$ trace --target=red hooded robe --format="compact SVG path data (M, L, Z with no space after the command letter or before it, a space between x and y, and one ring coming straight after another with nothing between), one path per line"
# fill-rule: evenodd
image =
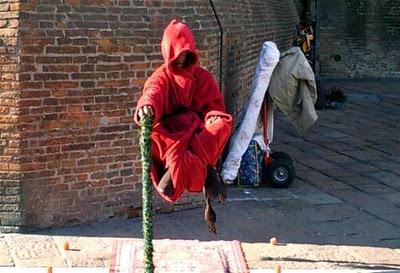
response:
M189 27L175 18L165 29L161 46L163 56L165 63L155 71L145 84L143 94L139 100L136 109L135 120L139 125L138 110L146 105L152 106L154 111L154 125L152 133L152 162L151 175L153 183L156 187L167 168L170 170L174 191L173 196L168 196L158 193L167 201L173 203L181 197L185 189L190 192L201 192L207 174L206 165L215 165L230 135L232 124L232 118L225 110L223 98L215 81L210 73L196 64L198 58L195 47L193 34ZM177 68L172 65L173 61L184 51L188 51L194 60L192 64L184 68ZM212 116L218 116L221 118L206 126L205 121Z

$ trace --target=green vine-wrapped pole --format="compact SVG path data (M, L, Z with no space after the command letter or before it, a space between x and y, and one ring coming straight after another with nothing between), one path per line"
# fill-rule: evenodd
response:
M142 189L143 215L142 230L144 241L144 255L145 273L154 273L153 254L153 245L152 241L153 237L152 210L152 184L150 175L151 159L151 141L150 137L152 129L152 124L153 122L151 117L143 116L141 120L141 129L140 144L142 167Z

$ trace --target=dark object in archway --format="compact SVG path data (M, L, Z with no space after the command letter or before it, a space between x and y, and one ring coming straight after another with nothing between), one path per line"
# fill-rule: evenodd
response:
M319 110L328 109L333 109L338 110L342 108L346 100L346 96L342 90L334 86L329 88L329 89L322 91L323 89L317 84L317 90L321 90L318 95L318 99L315 105L315 108Z
M341 89L339 89L334 86L325 91L325 99L327 103L327 108L330 109L335 109L337 110L342 108L343 107L343 103L346 101L346 97L344 93Z

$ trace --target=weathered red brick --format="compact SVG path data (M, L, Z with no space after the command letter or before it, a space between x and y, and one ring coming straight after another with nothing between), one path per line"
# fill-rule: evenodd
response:
M25 46L42 46L42 48L46 45L51 45L55 43L55 39L46 37L36 38L26 37L28 38L21 38L20 42Z
M10 3L10 10L13 11L19 11L20 9L20 5L22 4L18 3Z
M2 12L9 11L10 9L10 4L8 3L1 3L0 6L0 12Z
M78 82L70 81L61 81L51 82L47 81L44 83L44 87L47 88L54 89L64 89L75 88L79 87L79 83ZM59 91L61 90L57 90Z
M43 67L43 71L48 72L78 72L79 70L79 66L75 65L44 65Z
M39 56L35 58L35 61L40 64L43 63L43 64L47 63L54 64L67 63L71 63L73 62L73 58L71 57L60 57L62 56L56 57Z
M67 46L47 46L46 49L46 53L53 54L79 54L81 51L79 47Z
M64 152L78 150L91 150L89 149L94 148L95 144L93 143L83 143L79 144L73 144L67 145L62 147L62 151Z

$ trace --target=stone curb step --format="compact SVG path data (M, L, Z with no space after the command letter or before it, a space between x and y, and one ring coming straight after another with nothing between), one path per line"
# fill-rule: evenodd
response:
M338 270L332 270L310 269L282 269L282 273L400 273L400 269L398 270L358 270L354 269L348 270L344 269ZM54 267L52 271L54 273L109 273L109 268L90 267ZM0 273L46 273L48 272L47 268L39 267L0 267ZM275 273L276 271L272 269L254 269L249 271L251 273Z
M53 267L52 269L52 273L108 273L110 268L91 267ZM44 267L0 267L0 273L48 273L48 268Z
M379 270L379 269L368 270L364 269L282 269L281 273L400 273L400 269ZM273 269L253 269L249 271L251 272L249 273L275 273L277 272Z

